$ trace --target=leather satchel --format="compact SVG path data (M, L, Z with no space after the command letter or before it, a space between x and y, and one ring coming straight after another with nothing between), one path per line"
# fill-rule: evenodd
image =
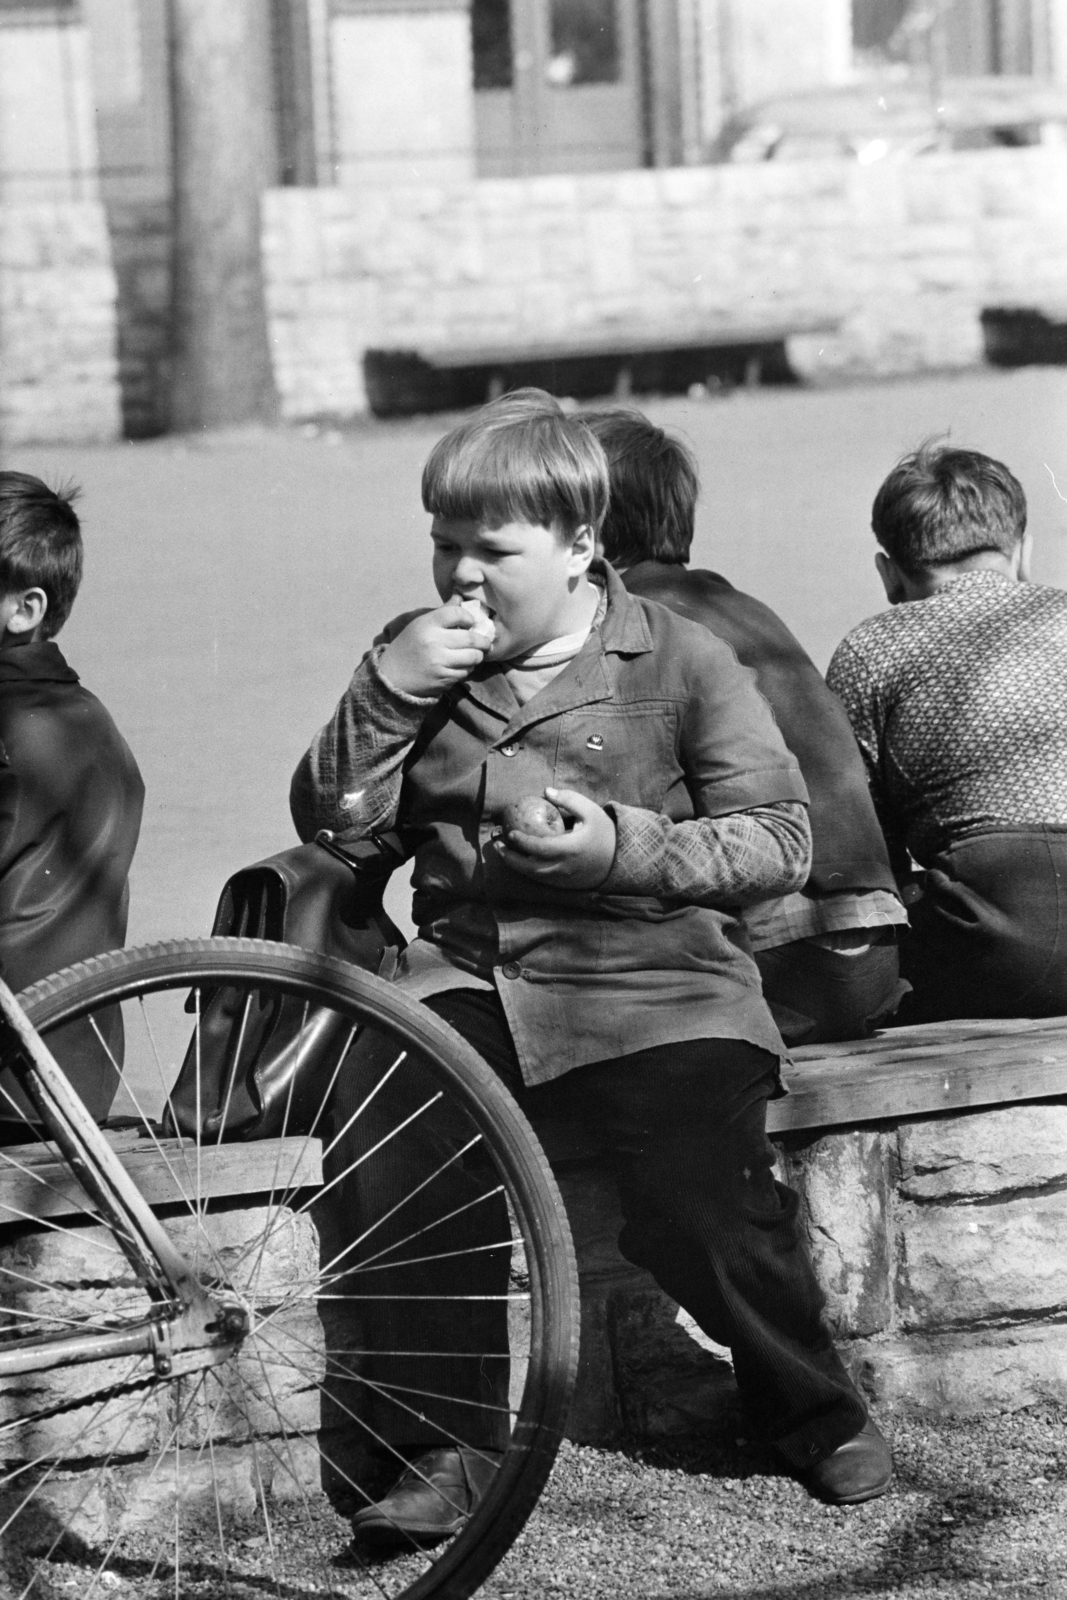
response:
M352 1024L329 1007L310 1007L303 1000L239 986L200 993L198 1037L191 1040L163 1117L163 1131L207 1141L256 1139L312 1132L321 1114L334 1071L352 1042ZM334 956L371 972L390 972L405 941L381 904L387 878L405 859L404 845L396 833L346 841L323 831L313 843L286 850L235 873L223 887L211 933L284 942ZM196 1008L196 996L189 997L187 1011Z

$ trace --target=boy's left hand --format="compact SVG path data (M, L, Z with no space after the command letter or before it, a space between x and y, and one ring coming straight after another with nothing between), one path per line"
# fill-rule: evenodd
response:
M574 824L566 832L547 836L513 832L506 842L502 837L493 842L500 858L508 867L526 877L564 889L583 890L595 889L605 881L613 864L616 846L616 830L612 819L598 804L576 791L546 788L545 795Z

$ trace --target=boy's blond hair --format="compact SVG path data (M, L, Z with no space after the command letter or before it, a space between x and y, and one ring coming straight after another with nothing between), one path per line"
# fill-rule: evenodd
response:
M443 437L433 449L422 474L423 507L431 514L452 520L473 521L494 529L516 520L555 529L562 537L571 538L585 524L598 533L607 511L609 496L609 468L603 448L580 418L568 415L546 391L527 387L492 401Z

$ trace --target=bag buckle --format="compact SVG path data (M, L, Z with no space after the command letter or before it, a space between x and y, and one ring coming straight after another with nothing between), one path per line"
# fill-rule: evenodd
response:
M314 842L334 857L344 862L357 873L373 877L387 877L406 860L406 853L400 835L394 831L384 835L372 834L353 839L340 838L333 830L322 829L315 836Z

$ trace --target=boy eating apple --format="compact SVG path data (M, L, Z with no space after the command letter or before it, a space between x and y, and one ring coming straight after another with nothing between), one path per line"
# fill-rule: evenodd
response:
M764 1116L784 1052L738 923L739 907L801 886L811 857L804 781L750 675L710 632L626 591L594 551L608 501L607 459L589 430L540 391L521 391L487 406L437 444L422 475L440 607L403 615L384 629L293 776L292 811L301 837L401 827L417 840L413 881L417 937L402 955L395 980L463 1035L528 1108L590 1121L609 1148L626 1218L619 1245L718 1342L731 1346L739 1386L755 1426L813 1491L842 1504L882 1493L892 1475L889 1453L833 1349L797 1219L797 1196L773 1180ZM484 1489L502 1440L490 1421L474 1438L471 1413L483 1391L475 1361L434 1368L441 1333L425 1325L421 1376L409 1358L420 1331L407 1316L403 1380L375 1374L380 1398L391 1382L425 1398L376 1424L412 1466L390 1493L355 1516L355 1530L369 1538L429 1544L455 1533ZM379 1127L362 1110L376 1062L374 1037L363 1034L339 1084L333 1111L341 1213L355 1232ZM512 801L544 794L566 819L562 832L500 831L499 820ZM448 1263L451 1296L462 1295L462 1252ZM482 1255L477 1293L487 1299L493 1272ZM470 612L473 599L491 616L492 636ZM377 1200L388 1199L389 1172L378 1172Z

